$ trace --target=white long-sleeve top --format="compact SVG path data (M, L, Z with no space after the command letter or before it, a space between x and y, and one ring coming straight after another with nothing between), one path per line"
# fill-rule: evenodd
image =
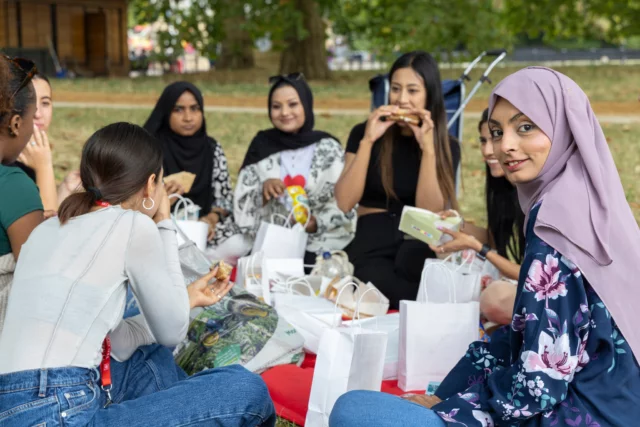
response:
M176 233L173 223L169 220L156 224L148 217L138 212L126 210L116 206L103 209L74 218L62 227L56 218L48 220L35 229L21 250L8 303L4 327L0 334L0 374L26 370L70 366L91 368L100 364L104 337L110 332L113 356L118 360L127 360L139 345L155 342L168 346L175 346L185 337L189 322L189 301L178 257ZM122 321L125 304L127 282L131 286L143 314Z

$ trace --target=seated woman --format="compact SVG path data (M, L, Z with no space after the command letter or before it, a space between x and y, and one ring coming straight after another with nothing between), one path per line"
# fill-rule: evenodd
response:
M6 166L13 164L30 140L34 130L34 115L37 108L36 97L31 73L35 70L34 64L24 60L12 60L2 56L0 60L0 233L0 331L2 331L6 307L16 261L19 257L22 246L32 232L43 220L43 206L36 186L23 171L16 167ZM30 69L22 69L23 65Z
M211 259L222 260L235 265L238 259L250 251L250 245L243 237L233 218L233 195L227 161L221 145L207 134L206 123L204 117L204 104L202 95L198 88L187 82L176 82L166 87L146 123L143 127L161 141L164 156L163 163L165 174L169 175L186 171L195 175L195 180L187 193L177 182L167 182L167 190L169 194L178 193L194 202L199 208L200 219L209 225L209 243L207 254Z
M178 257L176 231L170 217L170 204L163 184L162 151L155 138L138 126L126 123L116 123L97 131L85 144L80 167L84 191L69 196L60 207L59 216L44 223L31 234L21 253L9 299L4 329L0 337L0 410L7 425L40 425L59 424L62 418L67 424L108 426L153 424L160 420L167 425L275 425L275 414L265 384L259 377L238 366L204 371L187 379L179 380L164 390L149 393L139 386L148 383L149 370L142 370L128 377L132 383L114 385L114 396L108 390L112 380L122 380L126 375L111 376L109 363L98 366L112 354L116 360L128 361L138 346L155 342L165 346L174 346L184 338L189 325L189 309L217 304L232 286L227 280L213 282L217 269L185 287ZM132 288L144 315L122 321L127 286ZM134 369L135 361L123 370Z
M341 210L347 212L358 206L358 225L355 238L347 250L349 257L355 268L355 276L366 282L370 281L389 298L392 308L397 309L400 299L415 300L425 259L436 256L427 245L419 241L406 239L404 234L398 230L401 212L405 206L414 206L435 212L457 208L454 171L460 160L460 149L457 141L448 136L445 107L437 62L427 53L418 51L405 54L396 60L389 73L390 84L389 105L383 106L372 112L367 122L355 126L351 132L347 145L344 170L336 186L336 199ZM421 126L387 119L400 108L420 117Z
M313 96L310 88L301 74L273 77L268 99L268 113L274 128L258 132L251 143L242 165L236 187L234 212L238 225L253 240L262 220L270 221L273 214L288 216L292 208L289 197L284 195L288 186L301 185L306 191L310 207L310 215L306 230L308 234L307 251L304 264L314 264L318 252L344 249L353 238L356 225L355 210L340 211L334 197L334 187L343 167L343 149L336 138L325 132L314 130Z
M35 128L30 142L26 146L14 164L23 170L36 184L45 210L50 211L56 211L59 203L55 180L51 148L47 134L52 119L53 107L51 86L46 76L36 73L33 77L32 82L35 89L36 109L33 121Z
M438 388L435 396L418 396L412 398L418 405L382 393L352 392L338 399L331 416L330 426L362 426L374 419L377 426L403 425L440 426L449 425L484 426L494 425L527 426L577 425L604 426L635 426L640 416L640 367L637 361L640 350L638 276L640 272L640 231L629 206L605 137L585 94L576 83L564 75L546 68L534 67L519 71L503 80L494 90L490 100L490 130L495 152L510 181L516 185L521 206L527 214L526 249L517 293L515 312L506 345L476 342Z
M481 259L485 259L494 265L506 279L517 281L520 271L520 264L524 257L524 215L519 205L515 186L508 180L494 153L488 126L488 109L485 109L478 126L481 152L486 164L486 197L488 228L481 228L469 223L464 223L460 232L446 230L442 231L452 236L453 240L441 246L431 248L437 253L445 254L466 250L475 250ZM481 295L481 311L489 321L499 325L510 323L513 313L513 307L515 300L516 287L508 281L501 280L489 284ZM453 212L447 211L442 216L449 216Z

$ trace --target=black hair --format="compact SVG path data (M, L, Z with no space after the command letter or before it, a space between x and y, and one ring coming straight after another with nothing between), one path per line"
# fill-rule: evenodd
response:
M488 228L497 251L501 256L512 259L519 264L523 262L525 248L524 225L525 217L519 204L516 187L508 181L507 177L493 177L490 172L489 166L486 164L486 176L485 193L487 210ZM483 125L488 122L488 109L485 109L478 125L479 133Z
M440 188L446 203L453 208L457 210L457 203L455 191L455 174L447 128L447 120L440 75L437 62L431 55L423 51L413 51L400 56L393 64L389 73L389 80L391 84L394 73L401 69L410 68L422 78L426 91L426 104L424 108L430 112L434 125L434 136L436 160L436 170ZM382 183L388 198L397 198L393 186L393 176L392 153L393 143L398 131L398 126L393 126L384 134L379 159Z
M80 170L82 185L87 191L73 194L66 199L59 208L58 217L62 224L74 217L88 213L98 200L116 205L126 201L143 189L152 173L156 175L156 181L161 176L163 155L161 145L152 135L140 126L128 123L120 122L106 126L94 133L88 140L84 146L81 159Z

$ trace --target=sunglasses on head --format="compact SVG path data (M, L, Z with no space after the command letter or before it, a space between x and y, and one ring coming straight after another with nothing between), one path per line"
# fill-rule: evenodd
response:
M24 72L25 76L23 80L16 91L12 94L11 99L13 99L29 82L34 76L37 72L37 68L34 62L30 60L23 58L12 58L4 54L4 58L13 64Z
M303 79L304 79L304 74L301 72L296 72L294 73L271 76L268 80L269 84L273 84L279 80L285 78L291 80L297 81Z

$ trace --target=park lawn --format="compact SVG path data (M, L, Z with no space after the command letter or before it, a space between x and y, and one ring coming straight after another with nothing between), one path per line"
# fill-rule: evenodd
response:
M246 71L214 71L207 73L184 75L167 75L162 77L118 78L103 78L64 80L55 80L54 85L54 92L67 94L78 93L127 94L146 94L159 96L164 87L170 82L178 80L188 80L193 82L207 95L218 97L225 96L234 97L265 96L268 90L267 77L276 73L271 68L264 67ZM639 94L637 83L640 79L640 67L629 65L623 66L568 66L555 68L574 79L585 91L593 102L635 102ZM315 81L311 83L316 98L320 100L366 100L370 97L368 81L371 77L384 71L336 71L331 81ZM495 83L526 65L497 66L490 75L491 80ZM463 70L444 67L441 71L442 79L457 79ZM476 95L477 99L483 100L488 99L492 86L485 84ZM474 81L479 78L484 69L478 67L471 75ZM468 83L468 91L472 85Z
M82 145L91 134L100 127L116 121L128 121L142 125L150 112L132 109L56 108L50 134L51 141L54 145L54 161L57 180L62 179L67 171L78 167ZM250 114L206 113L208 132L222 144L229 162L230 171L234 181L249 143L257 131L270 126L266 115ZM624 125L605 124L603 127L615 160L621 175L626 194L637 220L640 220L640 152L637 141L640 134L640 124ZM484 201L484 164L481 158L477 141L476 121L468 119L465 123L465 132L463 140L463 189L460 202L464 217L480 224L486 224ZM316 128L330 132L345 143L351 128L357 123L366 119L355 116L332 116L324 115L316 118Z

